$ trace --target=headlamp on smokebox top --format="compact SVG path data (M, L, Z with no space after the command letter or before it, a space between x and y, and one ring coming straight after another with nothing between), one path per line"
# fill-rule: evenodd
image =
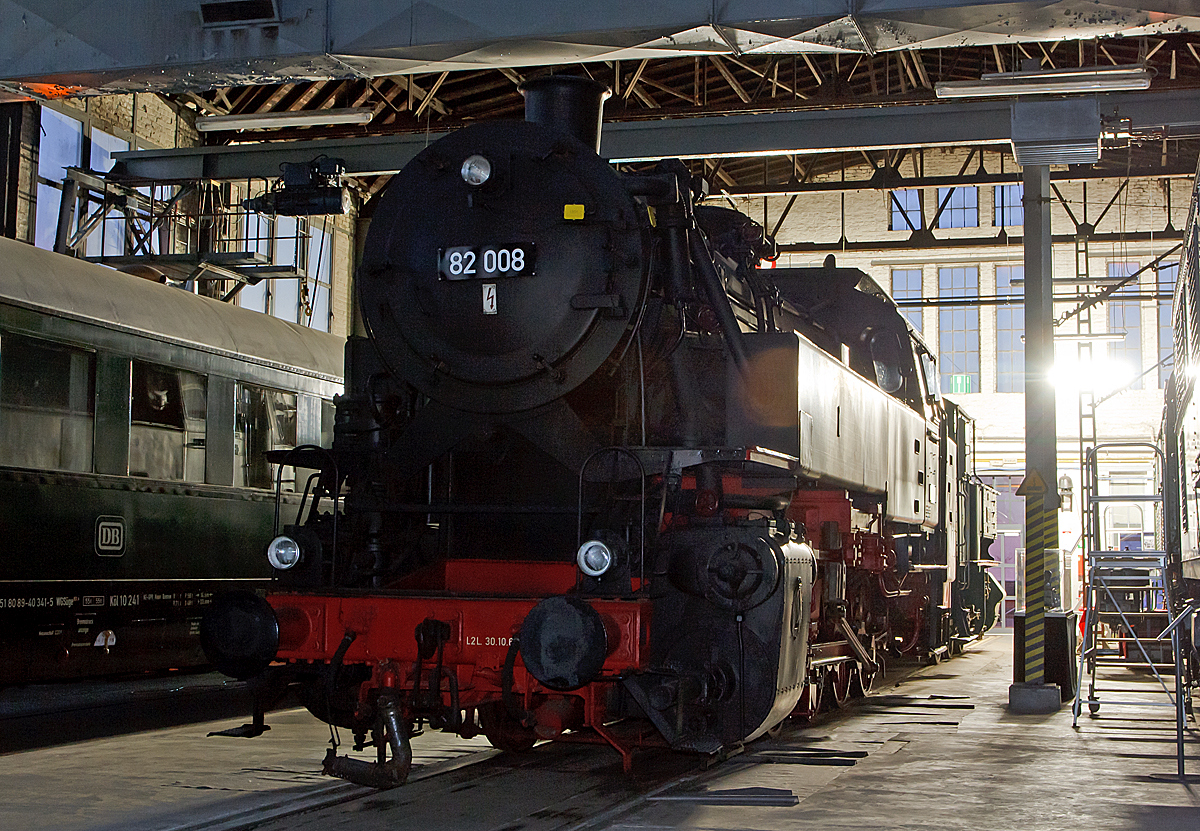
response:
M476 187L482 186L489 181L492 175L492 166L490 161L484 156L477 154L473 154L465 159L461 167L460 173L464 181L469 185Z

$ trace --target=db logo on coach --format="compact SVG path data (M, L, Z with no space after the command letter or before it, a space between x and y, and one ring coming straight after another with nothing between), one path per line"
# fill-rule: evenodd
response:
M101 556L122 556L125 552L125 519L120 516L101 516L97 518L95 543L96 553Z

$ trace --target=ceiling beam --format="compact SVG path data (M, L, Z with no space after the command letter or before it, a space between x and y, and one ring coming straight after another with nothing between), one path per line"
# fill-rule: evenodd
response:
M917 241L910 238L881 240L832 240L824 242L809 242L782 244L778 246L780 253L817 254L847 252L872 252L928 250L945 250L1001 247L1019 251L1023 244L1024 236L1001 234L982 236L938 238L924 233ZM1162 242L1182 240L1185 234L1182 230L1168 228L1155 232L1133 232L1088 235L1089 242L1099 244L1121 244ZM1051 238L1054 245L1072 245L1078 238L1073 234L1056 234ZM1021 295L1017 295L1008 301L1021 303ZM967 298L963 305L974 305L974 298Z
M918 188L980 187L1004 184L1018 184L1022 182L1022 175L1019 168L1012 172L990 172L940 176L883 177L804 182L783 182L761 185L733 185L722 189L722 196L743 197L786 196L805 193L840 192ZM1195 176L1195 164L1111 169L1075 166L1071 168L1051 171L1052 182L1073 182L1122 179L1189 179Z

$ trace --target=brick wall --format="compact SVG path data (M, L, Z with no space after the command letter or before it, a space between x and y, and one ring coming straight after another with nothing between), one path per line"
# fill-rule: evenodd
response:
M52 105L65 113L89 122L94 127L129 141L132 145L162 148L188 147L201 145L200 135L194 126L194 114L154 93L134 93L63 100Z

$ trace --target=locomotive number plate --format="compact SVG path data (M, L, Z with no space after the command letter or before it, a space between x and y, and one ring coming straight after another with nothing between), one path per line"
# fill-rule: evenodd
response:
M438 260L439 279L446 280L496 279L494 278L528 276L534 274L535 246L531 243L502 246L459 246L439 249Z

